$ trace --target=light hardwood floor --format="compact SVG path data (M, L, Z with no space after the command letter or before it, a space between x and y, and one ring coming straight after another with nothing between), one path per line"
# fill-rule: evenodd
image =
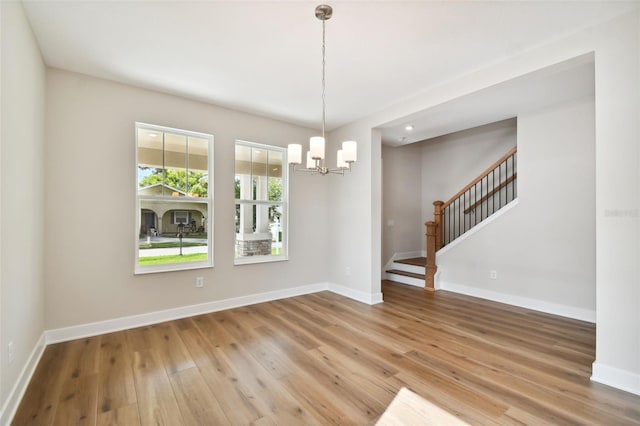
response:
M341 424L374 424L402 386L406 387L470 424L640 424L640 397L589 381L594 354L595 325L440 291L432 295L418 288L383 282L384 304L368 306L328 292L323 292L48 346L15 417L14 424L61 425L183 425L250 424L262 425Z

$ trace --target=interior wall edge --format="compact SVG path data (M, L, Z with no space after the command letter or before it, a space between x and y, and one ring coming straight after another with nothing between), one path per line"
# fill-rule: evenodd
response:
M40 337L33 348L29 357L12 388L0 412L0 425L9 425L13 419L33 375L48 344L46 337L46 331L43 331Z

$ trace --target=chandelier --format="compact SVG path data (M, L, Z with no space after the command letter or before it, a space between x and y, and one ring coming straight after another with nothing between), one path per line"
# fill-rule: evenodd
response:
M330 168L325 165L325 111L326 107L325 94L325 21L332 17L332 10L331 6L325 5L320 5L315 8L315 17L322 21L322 136L314 136L310 138L310 148L306 155L306 168L296 167L302 165L302 146L299 144L288 144L288 163L294 166L294 171L310 172L313 174L325 175L331 173L344 175L345 170L351 171L351 164L355 162L357 158L357 145L356 141L346 141L342 143L342 149L337 151L337 161L336 168Z

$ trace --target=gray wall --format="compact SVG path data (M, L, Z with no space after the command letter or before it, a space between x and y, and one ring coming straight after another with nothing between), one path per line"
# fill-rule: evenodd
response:
M44 231L43 227L44 213L43 169L44 127L45 68L37 44L23 13L21 2L4 2L0 3L1 25L1 89L2 93L0 155L0 295L1 305L0 354L0 406L4 406L10 391L19 376L44 329L43 240ZM7 346L10 341L14 344L14 361L9 365Z
M536 308L551 307L553 312L595 321L595 149L594 104L592 98L518 116L518 205L459 244L444 249L437 257L443 288L484 296L500 294L504 301L517 304L533 299L529 306ZM489 270L497 271L497 279L489 279Z
M234 266L234 144L236 139L280 146L295 142L306 143L314 131L280 122L155 92L58 70L49 70L47 81L47 120L46 226L47 232L45 269L47 280L46 319L48 329L52 329L311 284L326 282L329 240L335 237L328 232L327 207L328 202L326 178L298 173L290 178L289 262ZM214 268L133 276L135 240L135 203L134 121L138 121L207 133L214 135ZM84 226L69 226L88 213L103 232L95 234ZM205 286L201 290L194 286L196 276L204 276Z
M382 223L382 264L384 265L396 254L408 253L421 251L425 234L424 225L425 220L422 214L422 146L418 144L413 144L398 148L382 145L382 204L383 208Z

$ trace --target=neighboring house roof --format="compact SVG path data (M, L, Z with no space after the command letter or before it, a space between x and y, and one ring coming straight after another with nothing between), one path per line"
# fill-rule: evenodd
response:
M187 195L187 193L183 191L165 184L161 183L157 183L157 184L150 185L145 187L138 188L138 192L143 192L152 193L161 192L162 188L166 188L168 190L172 192L176 192L182 195ZM156 189L156 191L153 190Z

